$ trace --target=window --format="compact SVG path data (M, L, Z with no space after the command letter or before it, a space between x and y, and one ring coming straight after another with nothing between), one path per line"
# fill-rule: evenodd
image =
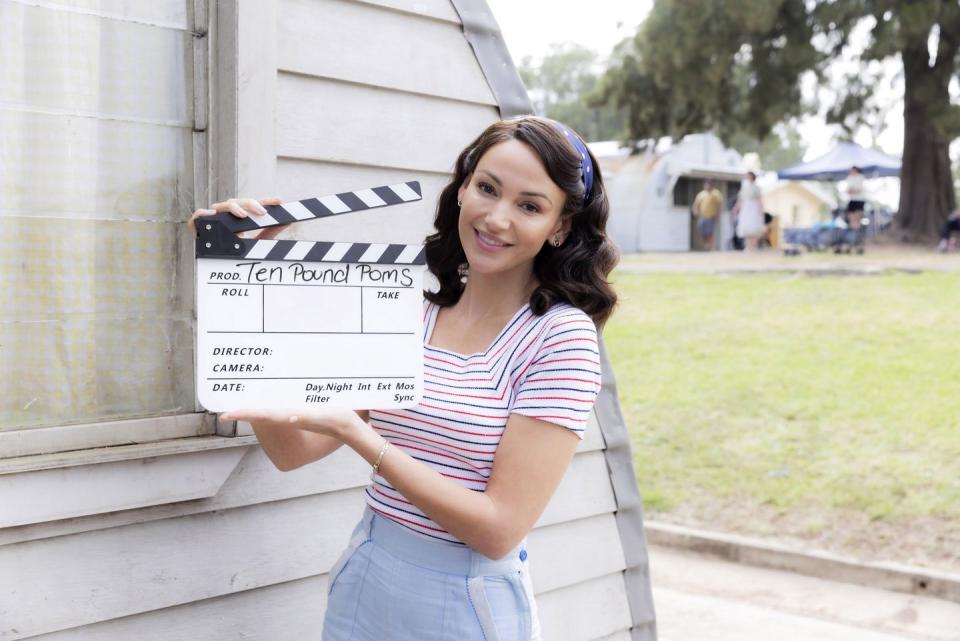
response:
M695 198L697 193L703 189L704 180L690 177L682 176L676 180L673 192L673 198L674 206L687 208L691 207Z
M75 3L50 1L38 6L0 0L0 215L3 225L0 255L0 377L5 392L0 396L0 437L4 431L194 412L193 366L192 253L181 223L194 208L195 175L205 176L205 159L194 162L194 68L191 2L184 0L107 3L122 14L73 9Z

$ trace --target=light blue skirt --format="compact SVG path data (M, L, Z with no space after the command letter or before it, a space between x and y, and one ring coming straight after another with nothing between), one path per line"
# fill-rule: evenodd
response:
M329 596L322 637L326 641L539 641L539 631L525 548L523 544L502 559L493 560L466 547L426 537L377 514L367 508L344 553L329 573Z

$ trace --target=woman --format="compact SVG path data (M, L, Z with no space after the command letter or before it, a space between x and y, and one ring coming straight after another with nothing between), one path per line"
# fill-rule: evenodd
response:
M858 166L852 166L846 178L846 190L848 199L847 212L847 221L849 229L856 230L860 229L865 207L865 201L864 176Z
M738 236L744 239L746 251L754 251L759 249L759 240L766 232L760 189L756 185L756 174L750 170L740 188L737 202L734 207L734 212L737 216L736 229Z
M530 116L494 123L459 155L453 178L439 197L434 232L426 241L427 266L439 282L439 290L424 294L424 395L420 406L407 410L358 412L327 410L229 412L225 420L250 420L264 450L278 468L288 470L319 460L345 443L373 466L372 482L366 492L367 509L346 551L330 573L330 591L323 635L324 640L381 639L539 639L539 630L523 541L552 496L574 454L600 386L596 330L611 314L616 298L605 278L616 262L616 252L604 233L609 204L593 157L575 133L556 122ZM230 210L237 215L261 214L261 203L233 199L196 214Z

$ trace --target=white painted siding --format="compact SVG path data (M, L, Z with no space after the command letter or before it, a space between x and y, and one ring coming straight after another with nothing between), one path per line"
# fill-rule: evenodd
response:
M252 446L214 497L0 530L0 641L23 639L105 641L318 639L326 602L326 573L337 557L363 507L362 490L370 468L353 453L342 449L323 461L288 474L276 471L257 446ZM256 157L237 166L236 182L241 188L292 199L405 180L421 180L423 202L299 225L287 235L308 239L419 242L430 231L435 203L458 152L498 115L495 101L460 27L456 12L447 0L260 0L255 4L240 2L240 48L245 30L263 19L262 33L276 34L272 41L250 44L262 60L275 61L276 71L259 69L255 78L243 74L254 62L241 60L237 148ZM599 426L592 420L571 467L529 539L531 566L547 640L628 639L631 620L622 571L626 565L614 514L616 507ZM77 1L71 4L129 13L141 3ZM186 20L156 12L155 20Z
M368 477L368 466L349 451L338 451L327 460L289 474L275 471L258 448L253 448L215 498L196 502L115 513L76 524L68 522L20 528L18 543L9 535L0 547L0 567L4 568L4 592L0 597L0 639L6 641L83 627L82 639L93 638L95 630L137 630L137 637L149 638L156 621L167 618L174 629L181 617L197 617L194 601L237 599L239 594L325 574L338 556L363 508L362 487ZM594 425L592 438L584 441L571 469L529 540L536 590L553 591L624 568L611 511L615 505L602 454L599 430ZM576 559L567 559L570 548L586 551ZM195 638L236 639L225 633ZM314 620L319 614L312 609L300 615ZM130 616L122 623L99 623ZM301 598L322 599L323 592ZM316 583L301 582L305 591Z

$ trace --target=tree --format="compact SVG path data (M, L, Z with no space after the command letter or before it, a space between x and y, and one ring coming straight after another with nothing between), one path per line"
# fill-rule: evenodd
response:
M753 152L758 153L761 167L765 169L781 168L800 162L807 151L807 146L802 138L795 122L784 122L775 126L771 132L763 140L758 140L742 129L729 135L727 142L730 146L744 153Z
M519 72L528 90L537 113L568 124L588 140L600 140L622 138L625 134L623 112L610 105L594 105L587 100L599 83L600 73L597 53L574 43L552 44L549 52L537 66L529 57L522 61Z
M603 80L602 100L626 109L629 136L642 140L712 129L726 140L743 133L763 141L778 122L802 115L810 106L803 103L800 82L810 74L823 83L825 69L844 52L857 48L850 38L868 27L868 41L857 56L858 63L899 58L903 65L905 134L898 224L913 236L933 236L956 203L948 147L951 140L960 134L960 107L950 104L949 85L960 69L960 4L955 0L736 0L702 3L679 0L658 0L635 36L616 48L614 61ZM846 123L868 117L871 80L858 73L840 89L827 114L833 122Z

